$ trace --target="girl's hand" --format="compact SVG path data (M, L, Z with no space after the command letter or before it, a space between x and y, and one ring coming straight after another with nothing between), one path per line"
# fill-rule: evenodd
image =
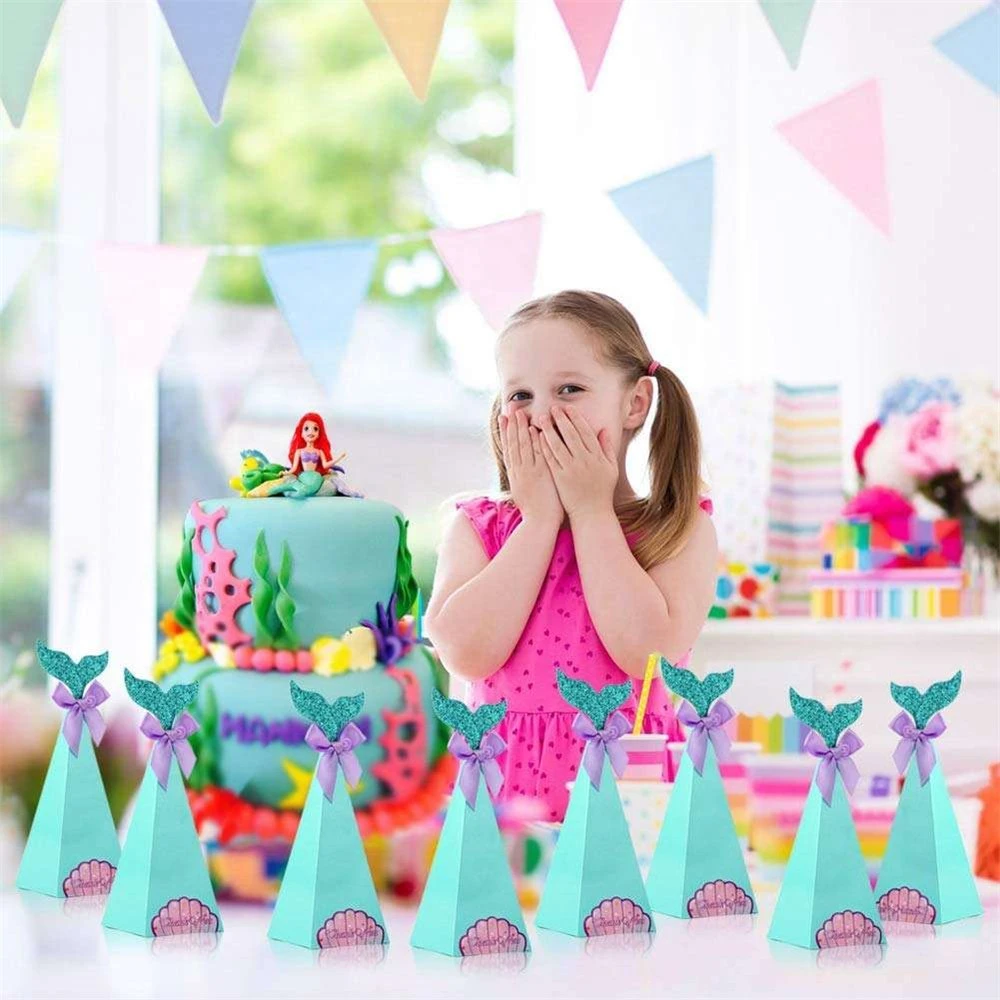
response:
M543 418L541 440L543 456L552 474L562 505L571 519L595 510L612 511L614 507L613 500L619 474L617 457L614 453L607 434L603 429L597 435L585 418L570 407L554 406L547 417Z
M505 415L500 415L500 426L502 449L509 480L512 498L525 520L537 520L554 524L557 528L561 524L564 512L550 469L543 457L539 431L529 425L527 417L522 410L516 410L512 418Z

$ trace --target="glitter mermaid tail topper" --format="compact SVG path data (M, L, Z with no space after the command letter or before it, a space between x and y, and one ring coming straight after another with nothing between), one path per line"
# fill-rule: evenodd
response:
M756 913L756 904L718 765L728 757L730 741L724 727L735 714L722 696L731 688L735 672L713 673L701 681L689 670L674 667L661 659L662 678L670 690L684 698L677 715L687 729L687 744L668 804L647 879L647 889L653 910L678 918L745 915Z
M268 931L268 937L312 949L357 946L382 946L389 941L349 793L361 781L362 769L356 752L366 738L353 720L364 706L364 694L340 697L329 703L320 694L303 689L291 680L291 698L298 711L311 723L304 740L319 756Z
M153 742L149 762L140 789L121 856L120 864L103 918L103 926L148 938L193 933L214 933L222 930L222 923L186 795L184 781L196 762L189 738L199 726L185 709L197 698L198 684L175 685L166 692L153 682L139 679L125 670L125 687L133 701L147 712L139 728Z
M597 693L590 685L557 670L557 681L562 698L579 711L572 728L582 742L582 757L544 887L536 919L537 927L579 937L652 932L654 928L650 907L619 796L615 778L623 773L628 757L619 739L631 731L631 725L619 708L633 693L631 682L606 686Z
M108 892L119 862L120 846L93 749L106 731L101 708L109 695L97 679L107 665L107 652L75 661L64 653L47 647L39 641L36 645L37 658L47 673L59 682L51 697L65 713L53 751L16 879L16 887L52 896L103 895Z
M790 688L790 702L797 718L811 728L803 747L818 761L768 934L770 939L812 949L840 946L881 944L884 937L853 821L848 797L858 782L859 772L851 757L863 744L850 727L861 715L861 700L827 710L819 701L801 696Z
M960 671L948 680L932 684L923 695L914 687L890 684L892 698L901 709L889 726L900 739L892 758L905 781L875 891L876 904L883 921L938 924L980 915L983 911L940 765L936 746L946 727L941 711L952 703L958 695L962 676Z
M488 703L471 712L462 702L444 697L435 689L432 702L438 718L454 730L448 746L459 762L458 775L410 939L412 946L452 956L476 955L529 950L527 934L491 799L502 787L503 777L497 758L507 747L495 729L506 713L506 702Z

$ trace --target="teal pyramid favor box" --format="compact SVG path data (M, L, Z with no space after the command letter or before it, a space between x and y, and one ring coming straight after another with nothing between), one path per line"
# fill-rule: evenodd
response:
M52 697L67 713L55 745L16 878L17 888L56 897L107 895L119 864L120 846L94 752L94 743L99 744L106 729L98 707L109 697L97 678L107 665L107 653L84 657L77 663L61 651L51 650L39 642L35 645L39 661L45 670L59 682Z
M304 739L320 756L279 891L268 932L270 938L309 948L381 946L389 941L349 794L348 785L356 785L362 772L354 750L366 738L352 721L364 705L364 695L339 697L330 705L320 694L304 690L291 681L291 697L298 711L312 723Z
M758 910L718 766L718 753L726 753L730 742L722 727L735 714L721 696L732 686L734 671L710 674L700 681L689 670L676 668L661 660L661 668L666 685L684 699L677 716L690 730L686 747L668 804L647 878L647 889L653 910L677 918L748 915Z
M566 815L559 834L536 917L536 926L578 937L650 932L655 930L646 893L614 777L623 771L628 757L618 740L631 729L619 708L632 694L632 684L608 685L598 693L587 684L557 671L558 686L565 700L581 711L572 724L575 732L584 740L583 758L572 789Z
M154 682L139 680L126 670L126 689L134 702L148 711L141 724L143 733L154 740L154 747L141 784L116 876L102 922L105 927L147 937L222 931L222 922L187 799L183 778L190 773L195 758L187 739L198 727L194 719L183 709L196 698L198 684L176 685L164 693Z
M957 696L961 682L961 671L948 680L934 684L923 694L913 687L891 684L891 696L902 709L890 726L901 738L893 758L905 781L875 890L878 912L884 921L930 924L940 924L981 915L983 910L933 741L946 729L940 710L948 706Z
M473 713L459 701L446 698L434 691L434 709L440 720L454 729L448 748L460 761L458 776L419 907L410 941L412 946L451 956L473 956L530 950L523 918L491 798L498 792L503 780L495 758L506 747L502 739L492 731L506 713L506 702L484 704Z
M883 931L855 829L848 796L860 777L850 756L862 746L860 739L848 727L861 716L862 701L838 705L828 712L820 702L800 696L791 689L791 703L796 716L811 728L804 748L819 759L790 856L768 934L768 938L812 950L843 946L877 946L883 942Z

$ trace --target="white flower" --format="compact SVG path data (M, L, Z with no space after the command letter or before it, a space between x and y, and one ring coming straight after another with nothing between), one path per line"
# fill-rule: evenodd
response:
M909 498L916 490L916 482L914 477L904 466L902 458L906 450L908 438L908 422L906 417L893 414L880 429L866 452L864 461L866 485L872 486L876 485L888 487L896 491Z
M994 484L1000 483L1000 397L991 392L981 392L968 394L957 412L957 463L961 476L966 483L972 483L980 478Z
M992 522L1000 521L1000 482L984 478L970 486L966 492L966 498L974 513L982 520Z

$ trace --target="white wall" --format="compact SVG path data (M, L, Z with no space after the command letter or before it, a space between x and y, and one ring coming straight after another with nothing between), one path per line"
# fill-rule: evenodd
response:
M517 29L517 170L525 188L525 204L548 212L538 284L540 292L568 286L594 286L619 296L635 311L655 352L695 387L736 379L839 380L844 388L845 436L850 439L869 417L885 384L901 374L998 376L998 101L992 93L938 53L932 39L984 6L982 0L928 0L903 4L874 0L818 0L797 71L791 71L755 0L627 0L594 92L587 95L572 47L553 3L520 2ZM716 154L715 242L709 316L701 316L601 192L708 152ZM893 236L886 238L775 132L774 125L873 76L881 81Z

